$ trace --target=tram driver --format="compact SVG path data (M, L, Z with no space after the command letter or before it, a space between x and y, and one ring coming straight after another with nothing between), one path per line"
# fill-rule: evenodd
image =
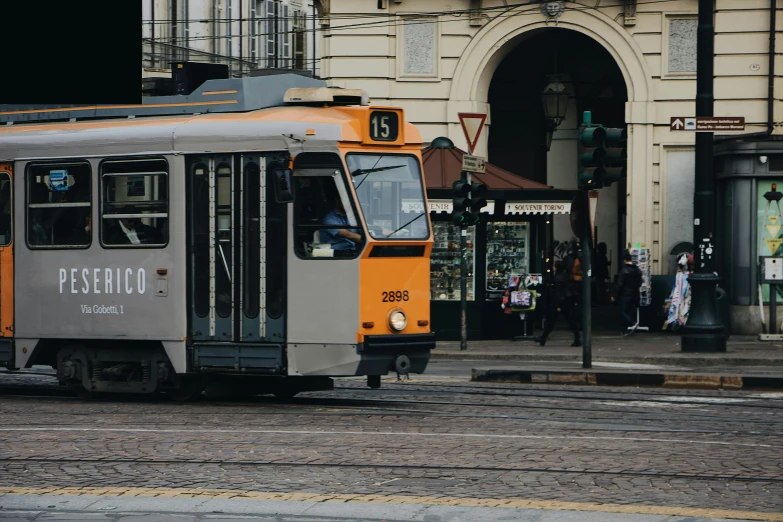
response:
M322 224L339 226L342 228L328 229L324 229L320 231L320 236L323 243L330 243L333 250L345 252L347 254L354 253L357 249L357 245L363 241L360 229L352 228L347 228L350 224L347 218L345 209L339 194L333 198L334 204L334 208L322 218Z

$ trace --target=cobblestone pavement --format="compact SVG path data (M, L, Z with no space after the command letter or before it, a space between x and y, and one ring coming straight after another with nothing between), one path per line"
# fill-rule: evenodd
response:
M783 510L783 451L781 394L579 387L548 388L467 383L385 382L381 390L366 389L360 381L344 380L331 392L306 393L286 403L262 397L244 401L203 401L181 404L159 400L84 400L71 397L3 397L0 407L0 495L14 488L194 488L264 493L352 495L367 499L389 497L452 499L526 500L679 509L681 514L704 509L780 514ZM28 383L37 378L43 385L51 379L43 376L16 377Z

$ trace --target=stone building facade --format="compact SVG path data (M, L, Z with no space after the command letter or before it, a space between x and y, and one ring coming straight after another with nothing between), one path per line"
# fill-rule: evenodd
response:
M628 185L601 190L598 214L598 238L608 243L615 262L622 244L644 242L652 248L653 274L669 274L675 265L668 251L680 241L692 241L694 133L670 131L671 117L695 115L697 0L663 2L587 0L559 2L492 0L380 0L331 0L322 43L322 76L336 86L366 88L374 104L401 105L427 141L445 135L463 149L467 147L456 115L460 112L481 112L489 115L476 151L491 162L523 176L561 188L576 187L576 131L584 111L591 109L594 121L612 126L627 125ZM783 45L780 22L775 33L778 49L773 51L774 78L770 78L770 9L783 7L782 0L715 0L715 115L745 117L747 133L768 131L769 82L774 81L772 135L783 135ZM543 142L540 92L549 73L560 73L572 95L565 120L556 129L548 152ZM556 223L556 235L570 235L566 217Z

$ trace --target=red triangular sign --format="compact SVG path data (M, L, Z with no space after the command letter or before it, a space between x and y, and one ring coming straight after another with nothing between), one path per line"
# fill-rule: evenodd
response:
M472 154L484 126L487 116L486 114L476 113L458 113L458 115L462 129L468 143L469 153Z

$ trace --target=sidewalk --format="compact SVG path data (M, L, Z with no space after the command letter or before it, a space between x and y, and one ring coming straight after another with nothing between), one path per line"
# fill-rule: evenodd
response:
M472 381L545 383L658 385L711 388L772 388L783 389L783 343L762 342L751 336L733 336L727 340L727 351L722 353L683 353L680 348L681 336L670 334L641 332L625 337L615 334L598 333L592 337L592 366L585 370L582 363L583 351L582 347L571 347L572 338L568 332L554 331L544 348L531 339L519 340L469 341L467 350L461 351L459 342L438 342L437 347L432 353L432 360L451 360L476 361Z

